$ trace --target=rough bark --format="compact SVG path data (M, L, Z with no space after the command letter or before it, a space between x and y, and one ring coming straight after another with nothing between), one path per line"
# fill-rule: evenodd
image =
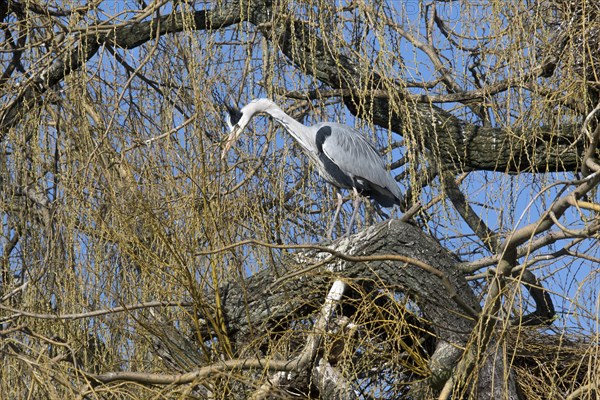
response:
M423 315L431 324L437 339L435 349L430 361L431 374L426 387L418 390L440 390L462 353L460 348L466 344L475 322L459 304L451 299L447 288L439 277L420 267L400 262L386 261L353 262L336 259L316 270L282 279L286 275L320 262L329 257L329 253L316 250L307 250L288 257L277 271L269 269L256 274L243 282L232 282L222 287L220 291L222 304L230 336L242 352L247 342L278 327L285 327L291 321L306 317L318 310L333 278L347 280L356 284L371 285L375 288L387 287L410 295L418 305ZM464 278L455 267L459 261L437 243L414 226L397 221L388 221L367 229L348 239L342 239L331 246L332 250L348 255L403 255L428 264L445 275L462 301L475 310L479 309L478 302ZM506 390L505 382L488 376L492 374L496 377L506 375L505 366L500 357L490 357L488 366L480 370L480 380L500 385L494 392Z

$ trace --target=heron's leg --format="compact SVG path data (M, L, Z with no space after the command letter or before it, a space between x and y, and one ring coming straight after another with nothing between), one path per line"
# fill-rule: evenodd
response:
M332 241L332 235L334 227L338 217L343 204L343 198L340 192L336 190L337 200L337 206L327 234L328 239Z
M377 214L384 220L386 220L390 218L390 216L383 211L381 206L375 202L372 202L374 208Z
M348 238L349 236L355 219L360 205L361 198L356 188L353 187L353 212L347 228L347 232L346 234Z

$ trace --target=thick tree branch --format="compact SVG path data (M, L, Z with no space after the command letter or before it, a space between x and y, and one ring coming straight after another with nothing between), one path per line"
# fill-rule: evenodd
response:
M454 165L469 170L487 170L512 172L576 170L579 166L583 145L580 140L579 128L571 125L543 128L537 134L508 129L481 127L461 120L435 105L410 102L401 110L393 108L388 98L395 97L400 100L408 98L401 86L392 94L388 83L384 86L382 77L373 71L365 75L359 62L338 51L336 46L328 45L326 37L320 37L308 24L289 16L277 26L267 19L270 14L257 2L249 20L267 37L271 39L296 67L333 88L347 91L343 98L346 105L353 114L402 135L409 132L439 157L441 163ZM369 96L369 93L387 91L387 96ZM545 150L550 141L555 150L551 155ZM532 75L543 74L547 67L532 71ZM537 138L531 141L515 140L523 137Z
M325 294L330 280L312 276L316 271L311 271L311 278L296 274L274 286L277 277L298 269L298 261L302 266L318 263L329 258L332 252L347 255L328 264L328 268L335 270L335 276L402 289L405 293L414 296L422 312L431 323L438 339L437 346L431 361L432 376L430 384L435 387L440 385L462 352L460 348L465 342L475 321L464 308L478 311L478 303L463 277L455 268L457 261L454 257L414 226L395 221L389 221L370 228L354 236L349 240L341 240L325 253L319 250L307 250L289 258L276 273L269 270L255 274L243 286L233 282L221 288L221 297L230 335L240 346L255 332L271 331L275 326L286 326L286 321L293 320L313 314L319 301ZM396 255L418 260L435 269L425 268L405 263L401 257L396 263L390 255ZM441 279L440 274L448 279ZM354 256L364 254L369 256Z
M7 129L19 123L20 119L40 98L47 90L61 81L74 71L79 69L94 56L102 45L107 44L117 48L132 49L156 39L162 35L181 32L187 29L198 30L215 30L241 22L239 3L233 2L226 6L210 10L204 10L193 12L176 12L153 20L140 22L134 21L116 26L108 25L100 25L88 27L80 34L75 46L67 49L47 66L28 79L26 84L19 93L0 113L0 142Z
M547 290L543 288L534 274L525 268L519 278L522 284L526 287L535 303L536 307L535 311L531 313L515 319L514 323L522 326L543 325L549 325L553 322L555 315L555 311L553 303Z
M238 2L226 3L217 9L192 12L177 12L149 21L134 21L116 26L100 25L88 28L81 34L76 47L70 49L29 80L27 85L0 114L0 135L16 123L39 99L44 92L89 60L104 43L126 49L132 49L166 34L181 32L186 29L199 30L215 30L244 21L250 21L268 38L274 41L282 52L296 67L333 88L348 91L343 100L351 112L376 124L403 135L409 131L428 148L434 150L442 163L455 165L472 170L494 170L518 172L530 170L550 171L573 170L579 167L582 145L579 141L578 128L569 125L545 128L537 135L521 133L499 128L481 127L465 122L436 106L411 101L401 110L393 109L388 98L393 96L402 99L410 98L400 86L392 93L386 88L387 97L377 95L365 100L363 94L383 89L382 77L376 73L365 76L358 62L339 52L307 24L291 17L272 23L273 11L269 2L253 1L242 11ZM539 137L536 141L527 142L513 139L515 135L519 137ZM556 150L551 154L545 151L549 140Z

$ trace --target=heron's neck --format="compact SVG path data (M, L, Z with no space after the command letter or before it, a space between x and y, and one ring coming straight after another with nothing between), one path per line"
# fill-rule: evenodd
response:
M315 150L315 145L314 138L310 133L310 128L299 122L287 114L279 107L271 101L266 99L261 99L261 108L264 107L261 111L270 115L286 129L289 134L302 144L305 149L310 150Z

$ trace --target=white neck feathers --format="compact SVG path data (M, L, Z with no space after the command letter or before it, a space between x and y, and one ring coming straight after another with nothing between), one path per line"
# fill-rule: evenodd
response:
M282 109L269 99L261 98L252 101L241 110L243 114L248 113L250 120L254 114L265 113L270 115L278 122L307 150L314 150L315 145L314 138L310 133L310 128L297 121L284 112Z

